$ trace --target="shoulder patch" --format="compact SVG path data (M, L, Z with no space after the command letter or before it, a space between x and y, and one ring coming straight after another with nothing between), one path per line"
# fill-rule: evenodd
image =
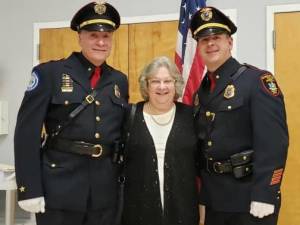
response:
M268 73L261 75L261 77L260 78L265 91L269 94L273 96L278 96L280 94L280 90L278 85L273 75Z
M34 70L31 75L31 78L27 87L27 90L25 91L31 91L35 89L38 85L39 81L38 75Z

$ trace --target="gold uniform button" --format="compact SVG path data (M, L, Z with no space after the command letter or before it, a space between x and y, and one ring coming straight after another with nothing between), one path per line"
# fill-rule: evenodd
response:
M65 105L69 105L69 101L67 99L64 103Z
M52 163L54 164L51 164L51 167L54 168L56 167L56 164Z
M96 99L95 103L98 107L100 104L101 103L97 100Z
M93 69L89 67L88 70L89 71L91 71Z
M96 116L96 121L99 122L101 121L99 120L101 120L99 116Z
M208 141L207 145L210 146L212 146L212 141Z
M232 109L232 106L229 106L227 107L229 111L230 110Z
M95 133L95 138L99 139L100 138L100 134L99 133Z
M211 112L210 111L206 111L206 115L208 118L211 114Z
M221 77L218 75L216 75L216 79L219 79Z

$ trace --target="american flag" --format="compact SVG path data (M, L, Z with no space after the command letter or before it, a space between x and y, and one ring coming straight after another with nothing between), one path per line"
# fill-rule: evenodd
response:
M201 8L206 6L206 0L182 0L181 4L178 30L177 39L177 43L175 55L175 62L178 68L182 74L185 84L182 101L187 104L192 104L193 95L199 86L205 73L206 69L202 59L196 52L197 43L192 37L191 32L189 28L191 18L193 14Z

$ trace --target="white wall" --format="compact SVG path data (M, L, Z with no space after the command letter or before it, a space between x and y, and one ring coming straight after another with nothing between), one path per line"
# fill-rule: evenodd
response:
M63 1L59 0L28 0L24 1L0 0L0 26L1 30L0 35L0 100L6 100L9 104L9 135L0 136L0 163L13 163L13 136L17 113L20 104L26 87L29 80L32 64L33 48L33 23L38 22L42 22L65 21L70 20L74 13L84 4L90 2L86 0L67 0ZM247 62L260 67L266 67L266 7L267 5L290 4L300 3L300 0L255 0L251 1L225 0L208 0L207 4L223 9L237 9L237 24L238 28L237 43L237 54L241 62ZM129 17L149 15L178 13L181 0L107 0L117 8L123 17Z

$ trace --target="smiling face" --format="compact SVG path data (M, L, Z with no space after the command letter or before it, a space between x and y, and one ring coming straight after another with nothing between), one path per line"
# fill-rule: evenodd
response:
M83 30L79 32L79 45L81 46L82 50L82 54L92 63L96 66L100 66L109 56L111 51L112 45L113 32L109 32L89 31Z
M173 105L174 100L175 96L175 80L170 74L167 68L163 67L159 67L157 71L158 72L153 75L152 75L148 81L148 90L149 102L151 106L160 111L170 110Z
M198 39L198 44L197 46L198 52L201 56L205 64L210 72L213 72L224 63L227 59L231 57L232 43L233 41L231 37L227 34L223 33L224 34L216 34L204 37Z

